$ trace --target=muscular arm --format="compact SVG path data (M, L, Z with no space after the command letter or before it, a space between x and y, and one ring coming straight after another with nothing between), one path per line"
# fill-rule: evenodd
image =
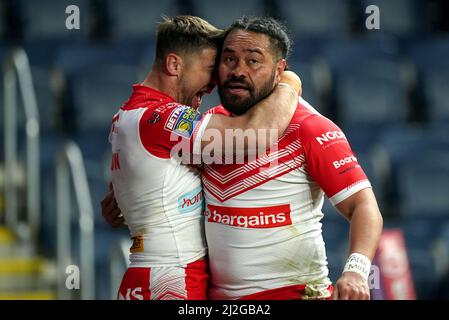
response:
M336 207L350 222L350 250L349 254L354 253L360 253L372 260L375 254L379 241L382 230L383 220L373 192L371 188L367 188L360 191L336 205Z
M336 205L336 207L350 222L350 250L349 254L357 253L365 256L371 261L375 254L378 245L382 230L383 220L380 212L373 192L371 188L367 188L358 192ZM347 271L343 273L336 283L335 288L334 299L340 299L344 300L351 299L369 299L370 296L368 284L365 278L356 272Z
M247 148L259 143L267 147L277 141L279 137L285 130L288 126L295 111L297 106L298 97L301 93L301 81L293 72L287 71L282 75L281 82L289 85L277 85L271 94L266 98L262 100L244 114L236 117L230 117L217 114L213 114L205 130L211 130L215 148L221 148L221 152L236 152L240 151L246 155L256 150ZM201 144L202 151L211 141L211 135L206 132L202 139ZM237 133L246 131L248 130L256 135L245 135L244 143L239 144ZM227 151L226 144L231 142L225 140L226 136L226 132L233 133L232 144L233 148ZM261 129L265 129L265 131L257 131ZM218 142L214 139L222 139ZM260 135L259 132L266 133Z

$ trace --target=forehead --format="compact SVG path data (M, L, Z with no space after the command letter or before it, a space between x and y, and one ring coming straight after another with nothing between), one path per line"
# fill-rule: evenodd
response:
M271 54L271 50L270 37L267 35L250 31L247 31L238 29L230 32L225 38L223 48L226 49L231 49L235 51L242 51L254 49L258 49L264 54Z
M217 51L215 48L205 48L200 50L194 51L194 53L190 55L190 60L192 60L199 64L205 64L203 65L210 64L214 64L215 62Z

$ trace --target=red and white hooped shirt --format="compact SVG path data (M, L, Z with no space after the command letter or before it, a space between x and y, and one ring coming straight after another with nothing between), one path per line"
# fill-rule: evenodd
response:
M110 135L112 150L111 174L116 199L127 223L134 241L131 250L130 267L184 266L205 256L206 248L204 233L203 200L200 172L193 166L183 165L173 152L180 143L187 144L192 152L201 148L200 139L209 121L211 115L201 115L193 108L176 103L174 99L154 89L140 85L133 85L134 92L130 98L113 118Z
M357 192L371 185L353 153L344 134L333 122L321 115L300 97L297 109L289 126L278 142L278 147L269 150L254 161L242 164L214 164L205 166L202 177L206 206L206 234L211 275L210 299L236 299L267 290L296 285L306 284L305 297L326 298L330 295L326 253L321 231L323 196L327 195L331 202L335 205ZM220 106L210 110L210 113L231 114Z

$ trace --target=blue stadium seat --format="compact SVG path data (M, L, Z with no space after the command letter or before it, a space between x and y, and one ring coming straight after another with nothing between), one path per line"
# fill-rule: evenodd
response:
M23 47L27 54L31 67L51 68L54 64L58 56L60 49L64 47L65 41L47 39L45 40L33 41L29 41L23 44ZM68 47L73 47L76 45L70 42L65 45Z
M434 151L449 149L449 141L447 128L442 127L426 128L415 126L398 126L396 125L389 128L385 128L379 136L379 142L377 150L375 162L381 165L382 169L381 175L385 178L384 191L387 200L393 208L392 210L399 213L399 180L398 171L405 163L417 161L421 155Z
M324 75L321 73L326 71L317 70L319 67L311 63L304 63L295 59L292 59L288 61L289 69L297 73L301 77L302 83L302 97L309 103L319 112L325 116L328 116L327 106L323 104L324 102L323 97L327 89L323 77L326 77L327 73Z
M441 37L412 43L409 49L409 53L415 64L418 72L420 89L418 95L422 97L425 102L428 119L433 123L449 123L449 91L446 79L449 73L449 62L447 57L449 56L449 37Z
M249 16L260 16L265 13L264 2L263 0L249 0L245 1L235 0L219 1L197 0L191 0L195 14L205 19L214 25L220 28L227 28L234 20L239 18L244 15Z
M351 148L357 155L362 154L368 155L377 144L379 141L379 137L383 129L383 125L369 125L371 126L364 125L353 124L341 126L345 134L350 144Z
M162 20L162 15L172 16L177 13L176 0L156 1L158 0L135 0L131 2L124 0L107 0L107 9L109 12L110 18L109 27L112 38L117 39L144 38L154 38L157 27L157 23Z
M321 53L327 62L333 70L341 70L355 63L373 60L385 60L396 61L399 57L399 42L393 38L385 36L376 39L366 38L356 38L341 40L332 39L323 44L321 49Z
M301 38L306 37L312 37L345 36L349 34L350 30L350 10L349 1L344 0L340 1L318 0L280 0L276 2L282 17L285 18L292 33Z
M23 31L25 40L30 41L36 41L48 39L74 40L87 40L90 31L89 26L90 9L88 0L63 0L59 1L47 0L36 1L30 0L20 0L21 18L23 22ZM80 30L70 30L66 28L66 20L69 16L66 12L66 8L71 5L75 5L79 7L80 15Z
M379 125L384 125L390 122L404 122L408 116L407 91L410 84L403 81L402 73L407 70L405 65L399 61L399 46L397 41L388 37L374 39L332 40L323 45L321 51L322 56L332 72L333 88L332 95L337 102L333 106L336 117L343 129L351 128L355 126L374 126L373 132L377 130Z
M412 41L409 45L409 53L415 64L417 65L419 70L422 71L427 68L431 68L436 67L442 63L444 63L449 55L449 37L445 36L446 37L436 37L420 41Z
M408 216L401 219L401 228L403 232L406 244L407 249L412 250L423 250L432 251L433 247L435 243L442 231L445 219L445 217L433 217L425 216L419 215L421 216Z
M424 92L428 109L428 115L431 122L437 123L439 122L449 124L449 84L447 80L449 77L449 60L444 64L442 63L438 66L428 69L423 72Z
M367 35L375 35L381 33L385 33L403 37L410 36L422 31L426 25L425 17L423 17L424 5L425 1L415 0L396 0L392 1L388 0L361 0L361 8L363 13L363 17L368 17L364 10L370 5L375 5L379 7L380 11L380 30L375 30L373 31L369 30L365 31Z
M55 61L56 66L60 68L66 75L71 75L88 71L100 65L111 64L138 67L144 54L145 47L152 43L148 40L141 41L126 40L115 43L104 44L76 44L78 45L69 44L63 45L59 50L56 56Z
M405 162L408 160L413 160L429 151L443 150L449 147L449 139L446 134L448 133L446 127L428 127L430 128L414 126L392 126L389 128L385 128L379 137L380 146L384 149L393 168L391 169L395 170Z
M449 188L449 149L443 149L438 151L420 151L420 156L414 161L409 161L399 166L397 174L398 190L400 198L401 212L404 216L418 216L431 218L433 216L449 216L449 198L447 192Z
M357 160L363 169L371 184L376 197L379 204L380 205L383 200L382 187L383 183L382 178L379 174L376 165L375 160L371 157L364 153L356 153Z
M401 74L403 66L398 62L376 59L357 63L337 71L335 79L336 96L338 107L338 118L344 127L353 124L364 125L385 125L391 123L405 123L408 115L408 105L406 87L401 78Z
M124 42L123 44L101 45L91 45L67 46L62 48L57 59L57 65L66 77L67 87L65 110L69 117L76 120L77 128L84 130L95 128L108 128L112 116L131 93L131 86L138 81L144 80L137 78L140 70L140 61L142 60L144 43L138 42ZM142 74L146 75L147 69Z
M82 73L74 76L72 83L71 91L73 95L73 105L78 126L78 129L82 131L99 128L109 128L112 117L123 103L127 101L132 92L132 85L136 83L137 69L133 67L118 65L107 65L102 68L97 68L91 72Z
M438 280L438 276L436 271L435 260L433 256L430 251L424 250L408 250L407 254L409 259L413 280L414 282L417 299L421 300L426 299L432 299L433 292Z

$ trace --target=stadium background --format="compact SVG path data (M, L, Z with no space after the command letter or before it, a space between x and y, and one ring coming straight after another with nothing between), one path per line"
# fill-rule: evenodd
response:
M20 98L17 109L18 125L18 166L8 178L5 166L5 117L3 76L0 80L0 130L0 298L57 298L56 276L65 270L57 271L56 254L56 157L68 139L79 145L84 160L94 217L94 251L95 299L108 299L114 296L124 265L119 239L127 239L127 229L113 230L102 220L99 203L108 188L110 157L107 137L111 117L131 92L131 85L143 80L153 61L154 33L161 14L196 14L222 28L241 15L270 15L283 19L291 31L295 44L289 62L290 68L299 73L303 81L303 96L322 113L341 126L373 184L385 221L385 228L399 228L403 231L417 297L421 299L449 298L449 80L449 6L446 1L402 0L232 0L221 1L201 0L70 0L0 0L0 60L4 62L13 48L23 48L28 58L37 101L40 129L39 184L40 224L27 221L26 129L25 117ZM347 252L348 224L326 201L323 227L329 262L331 279L335 281L343 267ZM77 207L73 190L70 201L64 204L70 211L72 259L69 264L80 265ZM8 200L5 190L10 187L17 188L19 224L11 227L5 214ZM367 30L365 9L370 3L380 7L380 30ZM79 30L66 30L66 7L72 4L79 6L81 22ZM218 99L215 93L203 100L202 111L217 104ZM80 290L73 290L67 298L80 299Z

